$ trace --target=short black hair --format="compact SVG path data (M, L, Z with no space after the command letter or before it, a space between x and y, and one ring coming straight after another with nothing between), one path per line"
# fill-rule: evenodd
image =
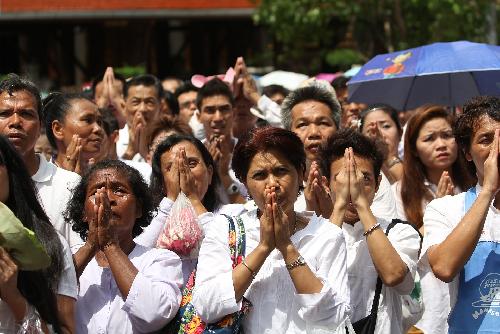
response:
M23 78L13 73L9 73L5 79L0 82L0 94L6 92L10 95L16 92L24 90L32 95L36 103L36 107L40 122L43 122L42 105L41 95L37 86L31 81L25 78Z
M86 100L94 104L96 104L92 100L88 98L81 93L67 93L53 92L48 95L43 101L42 113L45 125L46 134L49 141L53 148L57 149L56 139L52 131L52 123L57 120L63 123L65 118L68 111L71 107L71 102L74 100Z
M149 74L145 74L141 75L138 75L125 82L124 90L123 95L124 93L124 98L127 98L130 88L134 86L138 86L142 85L146 87L150 87L152 86L156 88L158 103L163 95L163 88L160 81L156 76Z
M126 176L137 200L141 203L142 213L141 217L137 218L132 233L133 237L137 237L150 222L153 216L154 207L150 191L146 183L141 175L137 170L118 160L103 160L92 166L83 176L79 183L76 187L64 213L65 222L72 224L72 228L84 241L87 239L89 228L88 223L84 221L85 213L85 208L86 194L89 181L97 171L108 169L114 169Z
M202 88L198 92L196 100L196 106L201 113L202 109L201 107L202 105L203 99L217 95L221 95L227 97L231 105L234 106L234 97L228 85L223 81L218 78L214 78L204 84Z
M376 179L375 181L378 185L378 178L384 159L383 154L373 140L350 128L345 128L340 130L330 137L320 151L321 169L323 174L329 180L331 176L330 173L331 164L337 160L344 157L345 149L351 147L352 147L354 154L371 161L373 166L374 175Z
M210 212L215 212L222 203L218 191L217 191L221 184L217 170L217 167L209 151L201 141L189 135L173 134L164 139L157 147L152 160L152 170L150 182L150 188L155 206L157 206L165 195L163 176L161 165L161 156L168 151L174 146L179 143L185 141L192 143L200 153L204 162L207 167L213 167L212 179L209 185L206 193L202 200L203 206Z
M342 75L337 77L330 83L337 93L339 89L346 89L347 87L347 83L349 80L350 79Z
M163 97L167 105L169 110L172 114L173 115L178 115L179 113L179 104L177 98L172 92L164 90L163 93Z
M174 94L176 98L183 94L194 91L194 92L198 92L199 90L199 88L195 86L190 82L189 81L185 81L175 90Z
M120 130L118 121L116 117L110 109L105 107L106 108L99 108L99 110L102 116L102 120L103 124L102 126L107 136L109 136L115 131L116 131Z
M103 72L92 80L91 91L91 98L95 98L95 91L96 87L99 82L103 81L105 73L106 72ZM114 72L114 75L115 79L121 81L122 83L123 88L125 88L126 82L126 80L124 76L118 73Z
M290 91L281 85L272 84L274 85L265 86L262 90L262 94L268 96L266 97L271 97L276 94L280 94L284 96L282 97L286 97L289 93Z
M500 100L498 97L488 96L479 96L471 99L464 104L463 108L463 112L458 118L454 128L455 139L460 147L464 152L469 152L472 138L477 129L479 121L483 116L487 116L496 121L500 121Z

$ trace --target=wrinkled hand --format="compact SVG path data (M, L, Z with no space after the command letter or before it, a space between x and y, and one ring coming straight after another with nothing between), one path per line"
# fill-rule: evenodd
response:
M109 180L106 181L106 186L97 190L95 197L95 202L94 211L96 215L97 227L97 237L99 249L103 250L108 246L112 244L119 245L118 237L110 223L111 213L111 209L107 193L108 189L111 189L109 182Z
M438 183L436 193L436 198L440 198L445 196L448 195L453 195L454 193L454 186L450 176L448 172L447 171L443 171L443 172Z
M333 208L333 204L330 192L328 185L328 181L325 176L322 176L321 172L317 163L315 161L311 163L310 170L304 191L305 201L306 199L306 205L308 210L316 212L316 214L325 217L329 217L332 212Z
M272 214L272 218L274 231L275 246L282 254L291 243L290 237L293 232L290 231L290 227L296 227L296 223L291 222L288 216L284 212L277 202L277 198L276 189L271 186L270 191Z
M191 201L195 200L196 201L201 201L198 195L197 190L196 181L191 171L184 147L181 147L179 151L178 161L179 171L180 189Z
M349 183L349 190L350 198L353 204L357 206L369 206L368 201L363 190L364 184L364 177L362 173L358 168L354 156L353 150L350 146L348 149L348 153Z
M500 129L496 129L494 137L490 147L490 152L488 158L485 160L484 165L483 190L495 195L499 188L499 178L498 163L498 159L500 140Z
M162 169L164 185L166 193L167 198L168 198L174 202L177 198L181 190L180 186L179 163L179 150L174 151L174 157L172 162L169 168Z
M266 187L264 194L265 198L265 202L264 209L260 218L260 239L259 243L269 252L270 252L276 248L273 215L272 200L271 189Z
M253 78L249 72L244 61L243 57L238 57L235 66L235 79L233 83L233 90L235 99L243 98L249 101L255 105L258 101L260 97L255 80Z
M4 298L6 294L18 293L19 291L17 287L18 267L4 248L0 247L0 295Z
M83 145L83 141L78 135L74 134L72 138L70 143L66 149L66 155L61 165L62 168L79 174L82 172L81 153Z
M129 143L126 154L126 157L132 159L135 154L139 153L145 158L148 152L147 147L145 135L145 131L147 124L145 118L141 112L136 112L133 119L131 128L129 130Z

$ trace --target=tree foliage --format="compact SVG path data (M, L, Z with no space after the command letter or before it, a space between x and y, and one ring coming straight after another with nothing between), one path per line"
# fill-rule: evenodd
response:
M488 29L485 18L493 8L498 12L498 0L261 0L253 19L257 24L266 26L279 46L273 51L277 53L275 58L278 66L283 65L307 72L320 69L328 58L337 59L331 54L335 48L352 49L369 58L375 54L413 47L438 41L467 40L481 42L485 42ZM306 68L299 68L306 61ZM340 63L337 69L343 69Z

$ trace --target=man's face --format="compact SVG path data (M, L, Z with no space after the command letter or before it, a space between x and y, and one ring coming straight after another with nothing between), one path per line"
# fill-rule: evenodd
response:
M179 110L179 119L187 124L188 124L191 118L195 112L197 108L196 104L197 92L195 91L189 91L178 96Z
M362 190L371 205L378 187L378 177L375 177L372 161L354 154L354 159L356 163L357 170L363 174L363 181ZM332 162L330 166L330 188L333 194L335 194L339 191L336 179L337 176L344 167L344 157L343 157ZM344 223L353 224L360 220L358 214L355 204L354 205L351 201L347 206L344 217Z
M206 134L209 139L213 136L219 136L224 135L230 138L232 130L233 112L233 107L227 97L223 95L214 95L203 99L201 105L201 109L198 117L200 122L203 124Z
M304 145L307 159L311 161L317 160L320 147L325 143L328 138L334 134L337 130L336 124L332 118L332 113L328 106L323 103L312 100L297 103L292 109L291 113L292 115L291 130L298 135Z
M140 85L136 86L132 86L128 89L128 93L126 101L126 105L127 123L131 126L134 116L138 111L143 115L144 119L147 123L154 119L159 115L160 109L160 100L157 95L157 91L155 86L149 86Z
M37 109L36 99L28 92L24 90L20 90L12 93L4 92L0 94L0 133L8 138L22 156L33 150L36 142L40 134L40 121Z

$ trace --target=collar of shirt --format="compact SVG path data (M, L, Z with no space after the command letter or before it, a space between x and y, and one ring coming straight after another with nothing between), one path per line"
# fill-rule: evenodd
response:
M39 160L39 167L36 173L32 176L32 180L36 182L46 182L50 180L55 172L55 170L57 167L53 164L47 161L44 157L39 154L37 154L37 156Z

